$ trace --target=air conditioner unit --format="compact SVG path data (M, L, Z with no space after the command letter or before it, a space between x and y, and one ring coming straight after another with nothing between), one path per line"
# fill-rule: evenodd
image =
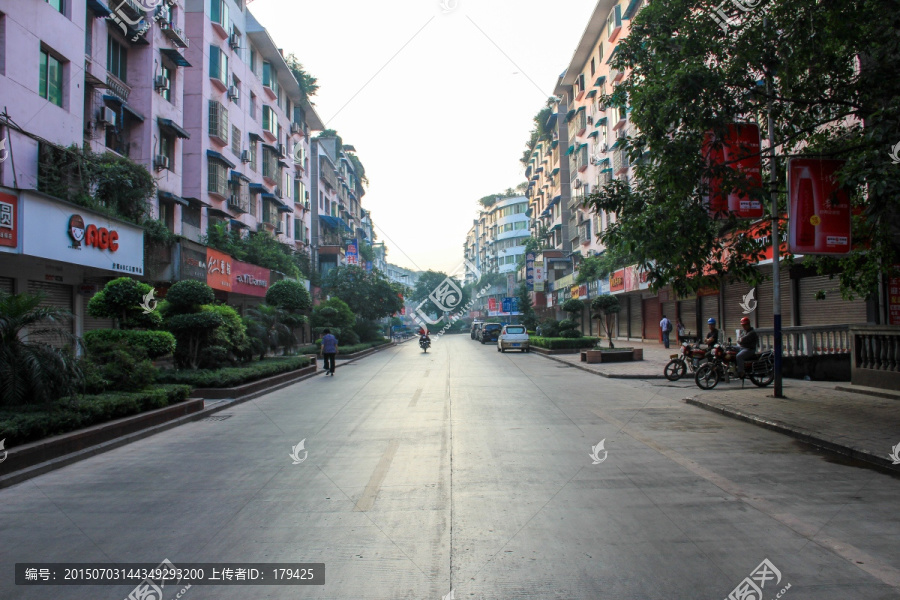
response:
M157 90L168 90L170 86L170 82L168 77L162 75L158 75L155 79L154 85Z
M231 34L229 41L230 47L233 49L238 49L240 46L240 42L241 42L240 38L241 37L236 34Z
M243 150L240 157L242 163L249 163L251 160L251 154L249 150Z
M235 86L230 86L228 90L228 95L229 99L234 100L238 100L240 96L240 94L239 89Z
M114 110L108 107L102 107L99 112L98 120L102 123L112 126L116 126L116 114Z
M300 123L292 122L291 125L291 133L294 134L300 134L302 131L302 127Z
M280 187L281 186L275 186L273 191L274 195L280 198L281 196L282 198L282 191Z
M284 144L279 144L278 146L278 150L279 154L282 158L286 157L286 148Z
M592 116L588 116L587 119L587 124L589 125L593 125L593 118Z
M579 179L575 179L572 183L573 188L577 189L581 187L582 183L583 182Z
M154 165L157 170L163 170L169 168L169 157L164 155L156 155L154 158Z
M600 145L600 152L604 153L608 152L608 144L606 143L604 143Z

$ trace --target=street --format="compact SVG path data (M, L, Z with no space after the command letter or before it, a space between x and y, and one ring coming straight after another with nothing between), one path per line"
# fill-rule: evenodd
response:
M503 353L457 334L436 339L426 355L413 341L339 367L334 378L322 375L216 414L228 418L190 423L0 491L0 599L124 599L134 585L59 587L13 585L13 564L18 562L191 563L325 563L325 586L193 586L182 595L189 600L271 598L386 599L726 599L765 559L778 570L762 580L764 597L790 599L892 599L900 597L900 479L835 459L784 436L682 403L694 382L610 380L531 354ZM302 440L299 465L289 455Z

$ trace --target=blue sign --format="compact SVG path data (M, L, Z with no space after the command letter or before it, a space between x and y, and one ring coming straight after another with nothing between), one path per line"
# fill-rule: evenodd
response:
M512 303L515 298L509 297L502 297L502 313L508 313L512 312Z
M349 241L346 251L345 256L346 260L346 264L351 265L358 265L359 254L358 251L358 240L355 238Z

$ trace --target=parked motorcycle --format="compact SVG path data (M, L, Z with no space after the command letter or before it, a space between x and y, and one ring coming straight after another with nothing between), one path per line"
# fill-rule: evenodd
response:
M736 364L736 356L740 348L731 346L725 348L717 344L710 353L709 361L698 368L695 374L695 383L702 389L707 390L715 388L722 379L727 383L733 377L737 377ZM745 375L755 385L759 387L768 386L774 379L774 354L771 350L758 354L754 354L744 363Z
M703 363L707 361L707 351L700 348L699 345L693 345L684 341L681 348L682 352L681 355L675 354L671 355L671 360L665 365L664 372L664 376L671 381L676 381L685 376L688 370L693 374Z
M422 348L423 352L427 353L429 346L430 348L431 342L430 338L423 337L425 336L421 337L419 342L420 348Z

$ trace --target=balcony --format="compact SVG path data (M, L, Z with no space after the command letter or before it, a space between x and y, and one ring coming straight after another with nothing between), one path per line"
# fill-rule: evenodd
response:
M190 40L185 35L182 29L176 28L172 22L162 21L159 24L164 35L178 48L188 48Z
M630 166L630 161L628 153L623 149L616 149L613 153L613 158L612 162L613 166L613 171L615 175L626 174Z

